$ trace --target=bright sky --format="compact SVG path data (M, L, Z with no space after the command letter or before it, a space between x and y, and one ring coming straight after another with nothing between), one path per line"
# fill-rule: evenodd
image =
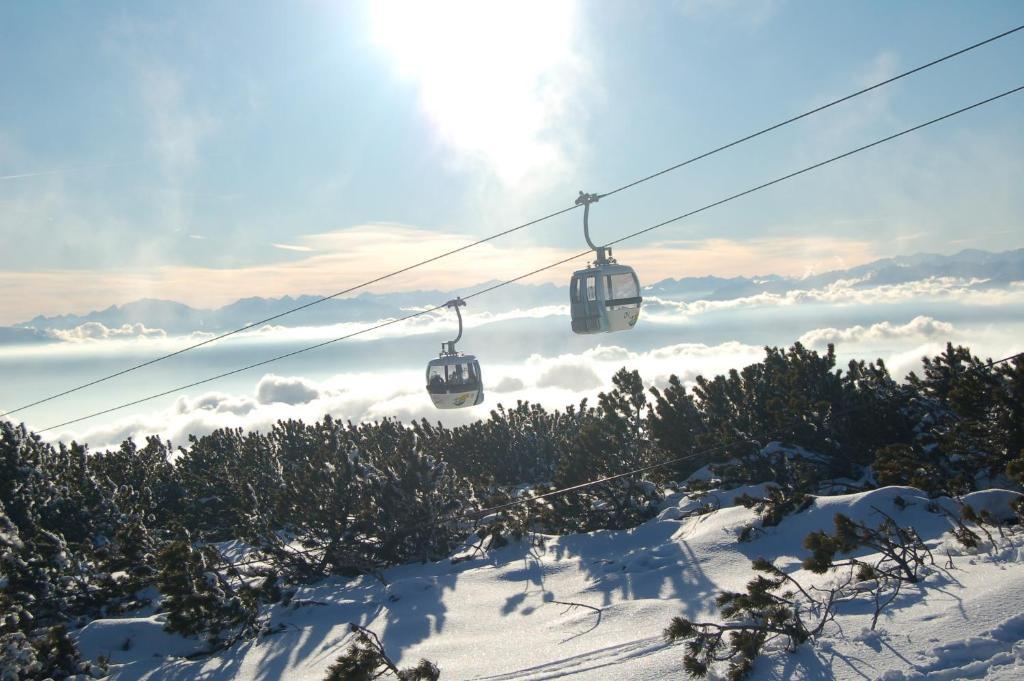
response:
M570 2L143 2L2 3L0 14L0 325L42 314L85 311L148 296L212 307L244 296L323 293L570 204L578 190L605 191L868 84L1023 23L1021 2L809 2L704 0L652 3ZM837 165L618 247L620 259L643 264L645 281L690 275L791 274L849 266L891 253L952 252L971 247L1001 250L1023 246L1024 95L1018 95ZM594 208L594 236L606 241L1023 83L1024 31L862 99L606 200ZM445 288L516 274L584 248L576 212L392 283L388 289Z

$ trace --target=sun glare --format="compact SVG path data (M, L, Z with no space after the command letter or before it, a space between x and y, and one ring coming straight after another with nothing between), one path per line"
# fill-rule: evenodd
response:
M567 126L569 100L578 79L579 64L572 47L576 17L574 3L527 1L503 4L468 0L430 2L383 0L370 5L373 42L391 55L400 74L417 80L421 106L441 137L458 151L486 162L505 183L517 183L531 172L564 168L568 146L559 129Z

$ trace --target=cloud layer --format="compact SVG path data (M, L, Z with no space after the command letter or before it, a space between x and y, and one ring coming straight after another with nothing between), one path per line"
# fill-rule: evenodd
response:
M148 296L176 301L204 309L224 305L246 296L277 297L299 293L328 294L376 278L386 272L469 245L475 237L392 224L370 224L302 237L283 262L237 267L162 266L137 270L78 269L25 272L0 272L0 295L10 302L0 313L0 325L20 322L40 314L83 313ZM826 254L830 252L845 252L844 267L874 260L878 255L868 243L842 239L798 239L783 238L746 241L716 240L660 243L645 247L617 249L615 254L638 270L643 284L671 277L711 275L726 276L765 274L802 275L810 270L839 265ZM454 290L480 282L511 279L579 253L578 249L515 245L492 242L472 248L472 256L433 263L374 285L373 291ZM582 258L531 276L525 283L567 284L571 272L584 264Z
M764 293L724 300L675 301L655 296L645 297L645 319L658 322L672 321L678 318L748 308L788 307L811 303L831 305L870 306L884 304L895 304L918 300L941 301L954 301L959 304L991 307L1024 302L1024 282L1013 282L1006 288L978 288L985 280L948 277L931 277L901 284L866 285L864 280L841 280L819 289L796 289L781 293Z
M581 352L552 355L533 354L519 364L484 363L485 388L489 399L481 406L463 410L442 412L435 410L423 390L420 370L367 373L348 372L318 382L302 376L264 375L254 383L251 393L231 394L216 390L179 397L165 408L118 417L107 423L81 426L53 435L54 439L77 439L96 447L116 446L122 439L157 433L177 443L184 443L189 435L204 435L220 427L267 428L279 419L294 418L313 421L328 415L359 422L394 416L407 422L424 418L454 426L485 417L498 402L513 404L518 400L540 403L557 410L586 398L592 401L600 391L610 389L613 374L621 367L638 370L648 386L664 386L672 373L690 386L698 375L713 376L763 360L763 347L731 341L718 344L678 343L638 352L616 345L598 345ZM997 327L961 327L933 317L919 316L902 325L886 321L868 325L814 329L801 335L800 341L820 351L828 343L836 343L839 367L850 359L883 359L896 379L902 379L908 372L919 370L921 356L938 354L947 341L968 345L980 356L1004 356L1020 349L1018 339L1024 325Z
M954 325L925 316L919 316L904 325L896 325L887 321L867 326L859 325L843 329L829 328L817 329L804 334L799 339L801 343L814 348L824 348L830 343L839 345L843 344L912 339L925 340L951 338L954 331Z
M260 404L270 404L281 403L291 405L304 404L319 398L321 394L320 390L308 381L295 377L284 377L270 374L263 377L256 386L256 398Z
M160 329L150 328L141 323L131 324L125 324L119 327L111 328L99 322L88 322L67 330L53 329L48 332L55 338L63 341L72 342L92 341L116 339L128 339L139 338L162 339L167 337L166 331Z
M715 373L759 359L762 348L733 343L719 345L677 344L638 354L617 346L599 346L578 354L571 353L550 357L534 354L521 364L485 366L485 389L491 395L485 404L470 409L441 412L434 409L424 391L420 371L339 374L325 381L314 381L300 376L263 375L255 384L251 394L231 394L214 390L191 396L180 396L167 408L120 417L106 424L84 426L54 434L54 439L76 439L98 448L115 446L126 437L142 438L154 432L181 444L190 435L203 435L223 427L266 428L279 419L298 418L312 422L328 414L342 419L360 421L394 417L407 421L425 418L455 426L485 417L499 401L512 405L517 400L539 402L551 408L560 408L594 396L611 385L611 376L623 365L638 369L651 384L664 383L673 371L689 381L699 373Z

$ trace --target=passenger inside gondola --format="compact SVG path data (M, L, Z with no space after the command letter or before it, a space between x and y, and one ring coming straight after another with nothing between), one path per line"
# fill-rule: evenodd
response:
M431 375L428 384L428 391L437 394L446 392L446 388L445 381L441 374L435 369L431 371Z

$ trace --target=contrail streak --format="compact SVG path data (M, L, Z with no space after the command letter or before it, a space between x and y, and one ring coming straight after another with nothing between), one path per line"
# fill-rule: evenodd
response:
M129 161L89 165L58 169L16 174L0 176L0 180L10 180L46 176L88 170L102 169L137 164L143 161L135 160L137 161Z

